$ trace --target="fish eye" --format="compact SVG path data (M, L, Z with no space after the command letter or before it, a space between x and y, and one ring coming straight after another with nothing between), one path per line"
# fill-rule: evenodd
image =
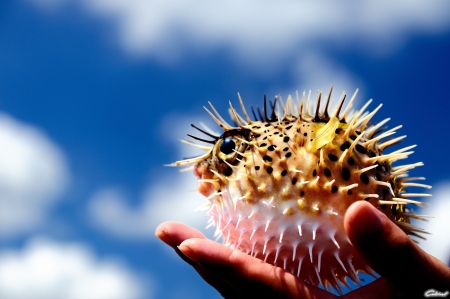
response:
M216 144L215 151L215 155L220 159L229 163L232 163L239 155L245 151L247 145L244 141L248 138L244 132L239 131L228 131L220 138Z
M228 137L227 137L224 139L222 141L219 148L221 153L225 154L226 155L232 154L236 148L236 144L234 140L235 138L232 136Z

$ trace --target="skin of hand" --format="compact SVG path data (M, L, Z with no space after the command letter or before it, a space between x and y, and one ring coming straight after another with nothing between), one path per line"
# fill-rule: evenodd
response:
M382 213L368 203L360 201L350 206L345 215L344 224L348 237L358 252L366 261L382 277L367 285L346 294L342 298L350 299L381 298L424 298L424 292L431 289L443 292L450 290L450 268L438 259L426 253L419 247L399 228ZM210 240L196 230L178 222L166 222L159 225L156 231L156 236L173 248L182 259L193 267L204 280L212 286L225 298L338 298L333 294L304 282L291 273L243 253Z

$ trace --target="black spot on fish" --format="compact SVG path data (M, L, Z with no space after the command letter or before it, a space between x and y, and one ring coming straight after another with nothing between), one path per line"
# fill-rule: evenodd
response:
M328 158L332 161L334 162L338 160L338 157L336 155L332 154L328 154Z
M362 154L365 154L367 152L366 148L359 144L358 143L355 147L356 150Z
M349 180L351 175L349 169L345 168L343 168L342 171L342 178L346 181L348 181Z
M263 160L267 162L272 162L272 158L269 156L265 155L264 157L263 155Z
M226 176L230 176L233 172L233 171L231 167L227 167L229 168L225 169L224 174Z
M377 172L376 175L376 179L380 181L381 181L381 177L380 173Z
M341 145L340 148L341 151L345 151L346 148L347 150L350 146L351 145L350 142L347 141Z
M369 183L369 179L367 175L365 174L367 173L363 173L360 175L360 179L364 184L368 184Z

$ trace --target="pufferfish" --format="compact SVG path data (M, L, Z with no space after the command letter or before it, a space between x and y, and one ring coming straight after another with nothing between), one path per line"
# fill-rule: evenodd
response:
M361 286L359 272L375 275L373 271L357 253L346 235L343 224L343 217L349 206L356 201L367 201L383 213L409 236L422 238L424 230L411 224L411 218L422 219L428 216L415 214L406 205L422 205L412 198L431 195L406 191L410 187L432 188L431 186L414 182L425 178L407 176L408 171L424 164L420 163L392 166L394 162L407 158L412 152L413 145L385 154L386 148L400 143L405 136L386 139L396 133L400 126L388 130L383 126L390 118L373 125L370 121L382 105L370 112L365 112L371 100L358 111L350 111L358 90L354 94L345 109L341 112L346 96L344 91L333 113L328 112L333 87L331 87L324 107L321 107L322 92L319 91L315 105L311 104L309 92L305 105L305 91L300 101L297 93L296 102L290 96L284 104L280 96L269 102L271 112L269 117L265 95L263 109L252 109L253 119L249 117L239 94L238 95L244 117L238 114L230 103L230 113L235 125L229 125L210 103L212 112L204 108L224 132L219 136L207 128L203 129L191 125L213 140L208 140L190 135L194 139L211 145L205 146L185 141L183 142L205 149L206 153L198 157L175 162L170 166L182 166L193 165L194 172L198 179L198 189L206 198L202 207L210 217L210 225L216 226L216 236L223 239L224 245L283 268L308 283L341 293L343 286L350 287L348 279Z

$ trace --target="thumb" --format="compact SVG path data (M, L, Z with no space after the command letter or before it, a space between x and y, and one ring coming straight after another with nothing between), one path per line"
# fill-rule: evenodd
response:
M350 206L345 215L344 224L348 236L357 251L373 269L387 280L393 285L401 290L415 296L421 295L429 289L435 289L444 292L450 289L450 268L439 260L428 254L418 246L396 225L383 213L367 202L359 201Z

